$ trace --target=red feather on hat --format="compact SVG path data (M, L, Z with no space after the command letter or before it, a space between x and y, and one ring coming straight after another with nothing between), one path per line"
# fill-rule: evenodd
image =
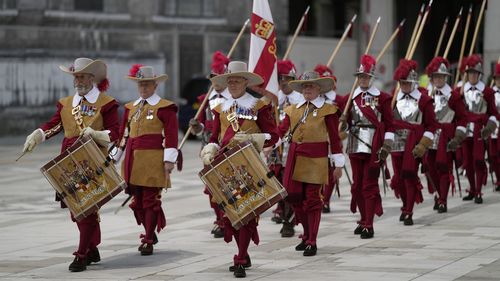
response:
M105 79L101 80L98 84L97 86L98 90L102 92L107 90L109 87L109 81L106 77Z
M475 66L479 63L482 63L482 61L481 57L477 54L474 54L470 56L465 60L467 61L466 66L470 68L474 67Z
M218 51L217 51L213 54L212 58L211 71L214 74L220 75L225 73L227 66L228 65L230 61L222 52Z
M145 66L141 64L135 64L133 65L132 66L129 71L129 76L132 77L136 77L137 72L139 71L140 67Z
M365 72L369 72L376 63L376 59L372 56L368 55L364 55L361 57L360 64L363 65Z
M442 57L437 57L433 58L426 68L426 74L430 76L438 70L440 65L443 64L445 65L448 70L449 66L449 61L446 59Z
M336 83L337 79L335 75L332 73L334 73L332 69L331 69L327 66L326 65L318 64L314 69L315 72L319 73L320 77L329 77L333 78Z
M496 76L500 76L500 63L498 63L495 65L495 69L494 74Z
M398 66L395 71L393 78L393 80L398 81L402 79L406 79L412 70L416 71L418 66L416 61L412 60L401 59Z
M291 60L279 60L277 63L278 76L279 75L290 75L290 73L293 69L295 72L295 66Z

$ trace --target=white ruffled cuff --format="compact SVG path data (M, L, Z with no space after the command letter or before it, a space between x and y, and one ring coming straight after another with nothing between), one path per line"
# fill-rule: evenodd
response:
M328 157L334 161L335 167L344 167L346 159L345 160L345 155L342 153L338 153L334 154L330 154Z
M385 132L384 139L386 140L390 140L394 141L395 137L395 134L392 132Z
M178 150L175 148L165 148L164 151L164 162L168 162L175 163L177 160L178 154Z
M425 131L423 135L425 137L430 138L428 139L432 140L434 139L434 135L433 133L429 131Z

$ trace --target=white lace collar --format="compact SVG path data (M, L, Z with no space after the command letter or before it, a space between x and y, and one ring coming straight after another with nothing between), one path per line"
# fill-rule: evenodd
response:
M288 102L291 104L296 104L300 102L304 99L301 93L297 92L298 91L293 91L289 94L288 95L284 94L281 90L279 90L278 95L278 102L280 106L284 104L285 100L288 99Z
M100 92L95 86L85 95L84 96L85 98L89 103L94 104L97 100L99 96ZM82 99L82 95L81 97L78 93L76 93L73 98L72 105L74 107L78 106L80 103Z
M335 101L337 94L334 90L329 90L331 91L326 92L324 95L326 99L331 101Z
M325 101L325 98L321 95L312 101L311 102L316 108L320 108L324 105ZM296 108L299 108L307 102L304 98L301 102L297 103Z
M413 98L418 101L420 98L422 94L418 89L419 88L415 88L409 95ZM405 94L400 90L399 90L398 94L397 99L400 100L404 97Z
M470 82L466 82L464 86L464 92L468 92L471 88L471 87L475 87L478 90L482 92L483 92L485 88L485 84L481 81L478 81L478 83L474 85L470 84Z
M160 100L161 99L155 92L154 94L146 99L145 99L148 104L153 106L157 104ZM145 100L142 98L140 98L136 100L133 105L135 106L139 104L142 100Z
M218 93L214 88L210 93L208 99L210 100L212 99L219 94L220 94L220 96L226 99L227 99L231 96L227 88L226 88L220 93Z
M246 109L252 109L255 105L257 103L258 99L254 97L250 94L247 91L244 95L236 99L235 99L231 96L229 96L227 100L222 103L222 110L223 112L227 112L235 102L237 104L239 108Z
M373 96L379 96L380 94L380 90L376 88L376 87L372 85L368 90L364 91L358 86L354 92L352 98L353 99L354 99L360 94L364 92L366 92Z
M452 90L450 86L447 83L440 89L436 87L435 88L434 90L436 91L440 91L443 95L449 98L451 95Z

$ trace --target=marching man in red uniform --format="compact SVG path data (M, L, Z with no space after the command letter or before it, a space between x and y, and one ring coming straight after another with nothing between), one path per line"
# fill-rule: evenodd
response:
M353 182L351 189L352 196L351 203L351 211L355 213L357 207L361 217L353 234L360 235L361 239L368 239L374 236L373 222L375 214L381 216L383 212L378 180L380 175L383 164L391 151L394 142L393 117L391 106L391 95L381 91L372 83L375 76L376 60L372 56L363 55L358 69L356 73L359 83L352 96L352 106L346 116L349 131L346 151L349 155L352 170Z
M131 67L127 78L137 83L139 95L138 99L126 104L122 124L120 129L122 142L120 146L125 152L125 158L122 164L122 173L128 185L127 192L133 196L133 202L128 206L132 209L138 225L143 225L145 233L140 235L141 243L138 249L142 255L153 255L153 244L158 243L155 231L160 232L166 225L166 220L161 205L161 193L163 189L171 187L170 176L178 155L177 147L178 133L177 107L173 102L161 98L156 92L159 83L169 79L165 74L157 75L151 66L136 64Z
M107 68L105 63L99 60L94 60L86 58L77 58L71 67L60 66L60 70L73 75L76 94L59 100L57 104L57 111L50 120L27 137L23 151L30 152L39 144L64 130L64 137L61 148L62 152L73 145L80 135L91 136L97 144L105 148L112 142L118 140L119 123L118 110L119 106L115 99L105 94L109 84L107 78ZM97 247L100 243L101 239L99 216L96 212L77 222L71 215L72 220L77 224L79 231L79 247L74 253L75 257L73 262L69 265L69 270L75 272L86 270L86 266L93 262L100 262L100 255ZM80 111L85 127L81 132L74 115L75 110ZM56 200L61 202L61 208L67 208L60 198L56 193Z
M496 178L496 186L495 191L500 191L500 141L498 141L498 126L493 135L492 133L490 148L490 156L492 160L490 164L494 170ZM493 90L495 93L495 104L498 112L500 113L500 63L496 63L493 75L494 83ZM498 117L497 120L498 122Z
M284 184L288 194L287 200L293 204L296 223L302 224L303 230L300 244L295 247L296 251L303 251L304 256L316 256L317 248L316 243L320 222L323 203L320 195L322 185L327 184L329 179L329 157L335 164L335 170L333 176L337 179L341 177L345 161L338 133L338 119L337 112L338 108L334 105L325 103L325 98L320 94L332 89L333 79L328 77L321 78L317 72L309 71L303 74L299 80L289 82L291 88L303 94L304 100L296 105L291 105L285 109L286 116L279 129L282 138L290 144L284 175Z
M328 91L323 94L326 103L335 105L338 107L337 114L340 117L341 114L345 105L346 97L336 94L337 79L332 70L326 65L319 64L315 67L314 71L320 74L320 77L328 77L333 78L334 82L332 86ZM322 190L323 202L323 206L322 213L330 213L330 203L333 192L337 183L333 176L330 175L328 184L324 185ZM329 174L332 175L335 168L330 162L329 169Z
M394 174L391 182L391 186L394 190L396 197L401 198L403 204L400 219L406 225L413 225L413 211L414 205L423 202L422 187L418 177L418 168L425 153L431 147L434 137L434 133L438 126L435 116L432 98L429 97L426 90L417 87L418 83L417 64L415 61L402 59L394 74L394 80L400 83L401 89L396 94L396 105L394 109L394 119L395 139L391 155Z
M200 155L205 165L210 164L216 154L222 152L233 144L250 140L259 151L264 147L271 147L277 143L279 138L276 129L276 125L273 114L272 106L246 92L246 88L263 84L263 79L258 75L247 71L247 64L240 61L231 61L228 66L228 73L211 78L212 83L218 84L224 87L227 86L231 96L225 101L214 108L214 119L211 140L202 150ZM259 239L257 229L258 219L253 220L236 231L225 216L225 235L224 240L228 243L234 238L238 247L238 253L233 257L234 265L228 269L233 272L235 277L246 277L245 268L251 267L251 261L247 250L252 239L258 245Z
M466 173L470 186L467 196L463 197L463 201L469 201L474 199L475 203L480 204L483 202L482 195L482 186L486 184L487 178L487 169L485 161L486 142L497 127L497 118L498 113L496 108L494 91L483 83L480 79L482 73L482 60L479 55L475 54L464 59L466 78L463 86L454 90L457 94L462 95L467 111L467 137L463 143L463 154Z
M227 88L215 83L212 83L213 90L209 94L208 101L197 119L191 119L190 124L193 134L202 136L202 147L208 143L211 136L213 124L213 119L214 119L212 111L214 108L228 99L230 95ZM224 231L223 212L212 200L212 196L206 186L203 192L208 195L211 208L213 209L216 216L213 228L211 232L215 238L220 238L224 237ZM218 51L213 54L212 59L211 71L210 78L223 74L226 72L229 59L219 51ZM201 105L207 94L205 94L198 97L198 100Z
M430 96L434 99L434 109L439 126L434 135L433 143L425 157L426 167L429 183L438 194L437 209L438 213L443 213L447 212L447 198L451 183L453 183L453 157L455 152L466 136L466 113L465 106L459 94L452 91L451 87L447 84L447 80L450 75L448 71L449 65L449 61L441 57L435 57L426 68L426 74L430 77L433 88Z
M282 123L286 115L284 109L289 106L297 104L303 100L302 94L291 89L288 83L296 78L297 73L293 62L289 60L285 60L277 62L278 76L280 89L278 93L278 106L279 122ZM287 200L282 200L277 204L277 208L273 211L274 215L272 220L278 223L283 223L280 233L282 237L293 237L295 233L293 218L293 208ZM280 153L280 148L274 149L268 159L269 167L275 174L279 180L283 183L283 173L289 145L284 143L281 147L281 156Z

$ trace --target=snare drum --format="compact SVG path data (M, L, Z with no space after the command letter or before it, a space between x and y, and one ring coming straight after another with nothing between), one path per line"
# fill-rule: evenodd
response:
M210 165L206 166L199 174L200 178L207 186L215 201L228 218L235 229L238 229L262 213L287 196L286 191L273 173L268 168L253 145L249 142L244 142L233 147L215 158Z
M41 171L55 190L59 196L70 210L74 218L78 221L97 211L103 205L123 190L126 186L124 179L120 176L112 162L108 161L103 153L96 143L89 137L82 137L76 141L73 145L42 167Z

